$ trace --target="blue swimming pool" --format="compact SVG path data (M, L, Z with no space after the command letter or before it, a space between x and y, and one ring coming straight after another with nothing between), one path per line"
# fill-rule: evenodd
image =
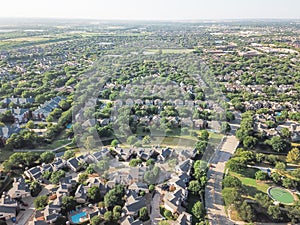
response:
M87 213L86 212L83 212L79 213L75 215L71 216L71 219L73 223L80 223L80 218L85 217L86 217Z

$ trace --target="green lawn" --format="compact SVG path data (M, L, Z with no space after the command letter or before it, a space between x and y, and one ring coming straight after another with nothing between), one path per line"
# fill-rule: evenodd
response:
M230 175L232 175L238 178L242 183L245 191L244 192L245 195L250 198L254 198L255 194L260 193L258 192L267 193L267 191L270 186L270 184L258 181L256 181L255 177L255 173L257 170L252 168L248 168L246 169L245 169L241 172L240 173L230 172Z
M153 145L167 146L171 147L182 146L189 147L193 147L197 141L198 140L196 140L192 138L173 136L175 137L168 136L170 137L154 137L151 142L150 144Z

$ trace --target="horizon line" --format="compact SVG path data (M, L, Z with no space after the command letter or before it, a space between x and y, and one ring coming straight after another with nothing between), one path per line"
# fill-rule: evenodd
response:
M10 19L15 20L25 20L23 19L30 20L67 20L96 21L123 22L197 22L201 22L205 21L205 22L226 21L256 21L260 20L265 21L296 21L300 21L300 18L273 18L269 17L263 18L265 17L257 18L215 18L217 19L210 18L188 19L189 18L179 19L124 19L118 18L114 19L96 18L64 17L13 17L15 16L9 17L1 17L0 15L0 20L6 20Z

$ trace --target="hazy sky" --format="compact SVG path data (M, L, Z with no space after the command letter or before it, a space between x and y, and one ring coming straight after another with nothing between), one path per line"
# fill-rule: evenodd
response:
M142 20L168 20L199 19L230 19L253 18L300 18L300 0L2 0L0 7L0 17L44 17L67 18L115 19Z

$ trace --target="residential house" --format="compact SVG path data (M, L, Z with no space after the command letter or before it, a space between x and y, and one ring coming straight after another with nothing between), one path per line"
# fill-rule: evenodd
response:
M135 220L134 217L130 216L127 216L121 223L121 225L143 225L142 221L138 220Z
M164 162L168 159L171 158L174 152L174 150L170 148L156 148L155 151L157 151L159 153L158 158L159 161Z
M192 223L192 215L186 212L182 212L178 217L176 221L176 224L181 225L191 225Z
M53 205L50 204L46 206L44 212L44 218L46 222L51 224L55 222L57 219L57 218L61 216L60 211L60 207L57 207Z
M8 195L6 195L5 193L1 196L0 203L0 219L7 220L8 220L17 216L17 214L19 211L19 206L17 202Z
M40 166L35 166L37 167L33 167L25 171L24 174L26 177L32 180L38 180L42 178L43 171L42 170Z
M128 190L135 191L137 193L141 192L139 191L145 191L143 192L148 193L149 191L148 185L144 183L140 182L135 182L129 186L128 189Z
M60 101L64 99L63 98L59 96L58 96L48 101L47 101L43 104L36 110L32 113L34 118L37 119L43 119L47 118L52 111L59 106Z
M29 188L29 185L26 183L24 178L22 177L18 177L20 178L14 178L13 187L8 191L8 195L13 199L18 198L30 197L31 196L31 192Z
M82 158L78 157L74 157L68 160L67 161L67 166L72 170L75 172L79 171L83 166L84 161L83 160Z
M190 174L191 169L193 164L193 161L190 159L188 159L182 162L178 165L175 167L176 173L181 174L181 173L185 173Z
M89 187L86 187L81 184L80 184L77 189L74 196L75 200L80 204L82 204L86 203L87 199L87 188Z
M142 196L137 196L139 195L135 192L130 192L129 195L126 200L125 205L123 208L123 210L125 213L125 215L134 216L138 216L139 210L144 207L146 207L146 199Z
M126 161L130 160L135 153L135 151L131 149L127 148L123 148L125 149L118 147L117 146L114 150L117 154L116 158L121 161L122 159L122 161Z
M53 171L57 171L64 168L66 165L66 161L64 159L60 158L55 158L55 159L51 164L51 165L53 169Z

